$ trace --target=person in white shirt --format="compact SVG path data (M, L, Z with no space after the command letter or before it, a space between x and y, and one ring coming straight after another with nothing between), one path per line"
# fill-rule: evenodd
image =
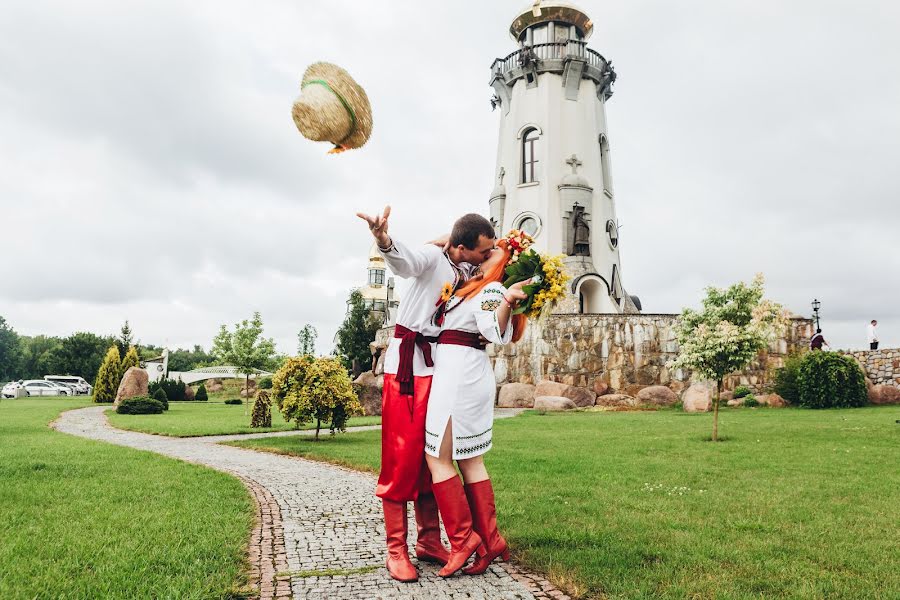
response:
M873 319L870 323L867 328L867 338L870 345L870 350L877 350L878 348L879 342L876 329L877 325L877 320Z
M432 320L445 287L453 291L467 280L475 265L479 265L494 251L495 235L492 224L480 214L463 215L454 225L446 251L434 244L411 248L388 235L389 206L382 215L370 216L358 213L368 224L386 264L396 276L411 279L411 284L399 306L394 333L385 355L382 406L382 458L376 493L383 503L388 556L386 566L393 579L406 582L417 581L418 575L407 554L407 501L414 501L418 533L416 555L419 560L446 564L449 554L441 542L437 504L432 490L430 473L425 463L425 421L432 380L434 347L441 327Z

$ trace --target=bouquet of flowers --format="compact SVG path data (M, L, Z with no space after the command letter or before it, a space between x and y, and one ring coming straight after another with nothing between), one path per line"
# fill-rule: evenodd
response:
M506 278L503 283L506 288L521 281L530 280L522 289L529 296L513 312L513 314L524 314L531 319L537 318L551 309L554 303L564 296L564 287L569 278L563 267L561 256L553 256L541 254L532 249L528 249L532 240L527 234L514 230L507 236L510 246L515 249L512 260L505 270Z

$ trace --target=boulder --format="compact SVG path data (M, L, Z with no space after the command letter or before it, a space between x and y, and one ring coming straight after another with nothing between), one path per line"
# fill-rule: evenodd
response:
M632 384L626 386L624 390L624 394L633 397L637 397L640 392L645 388L650 386L638 384Z
M684 391L681 398L683 406L684 412L708 412L712 406L713 392L712 386L706 383L694 383Z
M507 383L500 388L497 406L501 408L533 408L535 400L535 386L523 383Z
M570 386L565 384L548 380L541 380L537 385L535 389L535 397L542 396L563 396L564 391Z
M635 407L638 405L638 401L633 397L626 394L605 394L596 398L596 406L621 407Z
M539 396L535 398L534 405L534 410L553 411L561 411L575 409L576 405L571 399L560 396Z
M744 397L735 399L733 398L727 401L727 406L732 407L736 407L743 406L744 402Z
M644 388L639 391L636 397L639 403L656 405L661 406L672 406L677 402L678 397L669 387L656 385Z
M208 393L215 392L220 392L224 390L224 386L221 379L210 379L205 382L206 388Z
M600 378L595 378L593 384L593 390L597 396L601 396L609 392L610 390L609 384Z
M195 400L195 391L191 386L187 385L185 387L185 401L191 401Z
M540 381L534 391L534 396L559 396L569 398L578 407L593 406L597 395L589 389L547 380Z
M781 396L775 393L767 394L756 396L757 401L762 405L777 408L785 407L787 403Z
M889 405L900 404L900 388L894 386L881 384L882 385L874 385L869 392L869 399L870 403L878 405Z
M149 384L149 379L147 371L138 367L130 367L123 376L118 388L114 403L114 406L118 406L121 401L125 399L140 396L148 396L149 392L148 388Z
M383 375L379 376L375 376L371 371L364 371L353 383L353 387L363 408L365 416L381 416L382 406Z

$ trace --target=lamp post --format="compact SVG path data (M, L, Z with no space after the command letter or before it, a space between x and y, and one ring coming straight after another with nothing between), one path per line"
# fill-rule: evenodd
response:
M816 299L812 303L813 310L816 323L816 330L820 329L819 322L819 313L821 302Z

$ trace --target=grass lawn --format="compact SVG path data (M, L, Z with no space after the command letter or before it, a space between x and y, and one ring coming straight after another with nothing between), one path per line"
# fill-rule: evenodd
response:
M245 581L245 551L253 520L253 504L239 480L219 472L145 452L74 437L53 431L47 426L61 411L89 404L84 399L38 398L0 401L0 598L234 598Z
M273 406L272 415L272 427L254 429L249 426L251 418L250 414L252 405L226 405L223 400L211 400L207 402L169 402L170 410L158 415L120 415L111 410L106 412L111 424L118 428L154 434L182 437L285 431L295 429L294 424L285 422L277 408ZM380 424L380 417L352 417L346 424L351 427L355 426ZM302 426L301 429L315 429L315 424ZM327 424L322 424L327 435Z
M900 598L900 442L900 406L844 410L748 409L727 410L720 415L721 443L710 443L711 417L670 411L545 414L530 413L495 422L494 448L485 458L495 484L501 529L511 543L517 561L550 577L566 588L588 598ZM367 470L378 469L380 431L349 434L318 443L298 438L254 440L236 444L339 462Z

